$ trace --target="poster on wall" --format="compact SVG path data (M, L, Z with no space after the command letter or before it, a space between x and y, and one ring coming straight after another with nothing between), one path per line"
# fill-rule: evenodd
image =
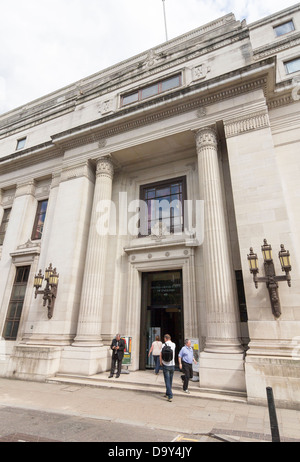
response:
M132 343L132 337L122 337L123 340L124 338L125 343L124 356L122 361L122 365L128 366L131 365L131 361Z
M193 381L198 381L199 379L199 355L200 351L199 344L199 339L191 339L191 346L193 349L193 356L197 363L195 364L193 361L193 372L194 374Z

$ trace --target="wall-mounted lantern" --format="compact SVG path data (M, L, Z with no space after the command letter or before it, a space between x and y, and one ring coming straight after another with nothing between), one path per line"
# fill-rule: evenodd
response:
M282 281L286 281L291 288L291 278L290 274L291 268L290 252L285 250L284 245L281 245L281 249L278 254L282 269L286 274L283 276L276 276L272 253L272 247L268 244L266 239L264 239L264 243L261 249L263 254L264 260L265 277L258 277L257 275L259 271L258 266L258 256L253 252L253 248L250 248L250 254L248 254L248 258L250 273L253 274L253 280L256 288L258 288L258 282L265 282L268 289L273 313L276 318L279 318L281 314L281 309L278 291L278 282Z
M54 306L56 297L59 277L55 267L54 270L51 263L45 271L45 277L40 269L39 274L35 276L34 281L34 286L36 290L35 293L35 299L39 293L43 295L43 306L46 306L46 303L48 303L47 307L48 309L48 318L51 319L53 315ZM43 283L44 278L46 282L46 286L44 290L39 290Z

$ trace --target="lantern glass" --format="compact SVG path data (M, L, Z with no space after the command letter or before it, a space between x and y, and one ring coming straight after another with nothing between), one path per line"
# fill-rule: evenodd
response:
M43 278L42 274L39 273L39 274L35 276L34 281L34 287L38 288L42 286Z
M263 256L265 261L271 261L273 259L272 254L272 246L267 244L267 240L265 238L264 242L264 246L263 244L262 249Z
M53 272L52 263L51 265L50 263L49 268L48 267L45 271L45 280L48 280L48 282Z
M54 270L49 279L49 284L53 286L57 286L58 284L58 280L59 276L56 272L55 270Z
M281 247L281 251L279 253L279 257L282 269L282 271L291 270L291 264L290 253L284 249L284 248L283 244Z
M249 256L248 254L248 259L250 271L251 273L253 272L257 272L258 270L258 261L257 254L255 254L254 255L253 250L251 247L250 252Z

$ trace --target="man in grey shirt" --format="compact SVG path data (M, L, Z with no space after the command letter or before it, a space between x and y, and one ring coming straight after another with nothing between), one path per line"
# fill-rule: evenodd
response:
M193 360L196 364L196 361L193 355L193 349L191 346L191 340L186 338L184 347L182 347L178 355L179 365L180 370L185 374L181 376L181 377L183 381L183 391L186 393L190 393L188 389L188 386L189 380L193 378L193 370L192 368Z

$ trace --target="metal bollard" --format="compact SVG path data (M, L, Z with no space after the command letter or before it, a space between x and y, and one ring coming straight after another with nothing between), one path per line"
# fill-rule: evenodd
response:
M280 437L278 424L275 405L273 393L273 391L271 387L266 387L267 393L268 405L269 413L270 423L272 438L272 442L280 442Z

